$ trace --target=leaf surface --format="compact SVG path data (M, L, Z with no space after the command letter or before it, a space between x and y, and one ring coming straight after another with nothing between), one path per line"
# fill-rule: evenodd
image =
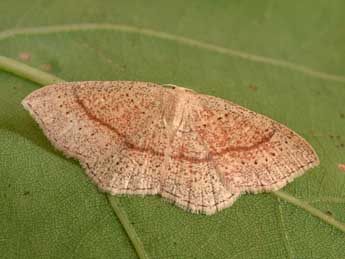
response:
M173 1L169 3L158 1L133 2L121 1L86 1L82 4L75 1L22 1L20 6L13 1L0 1L0 10L6 10L0 17L0 49L2 54L70 81L93 80L134 80L181 85L203 93L219 96L266 115L290 127L309 141L320 157L321 164L289 185L283 190L345 223L345 173L338 169L338 163L345 163L345 49L343 27L345 5L343 1L291 1L277 4L273 1L226 1L214 3L210 1ZM19 103L25 96L40 86L0 70L0 254L5 258L137 258L126 234L105 197L88 179L76 161L65 158L52 147L39 128ZM163 201L157 197L120 197L120 205L133 225L150 258L345 258L343 246L345 234L301 209L270 194L243 195L232 207L213 216L193 215Z

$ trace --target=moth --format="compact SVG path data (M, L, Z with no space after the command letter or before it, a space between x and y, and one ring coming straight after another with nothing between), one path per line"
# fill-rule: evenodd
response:
M193 213L212 214L232 205L241 194L267 192L278 190L309 169L318 165L319 161L316 153L306 140L285 126L263 115L256 113L227 100L197 93L190 89L171 85L165 86L147 82L125 81L89 81L54 84L44 87L33 92L21 102L24 107L37 122L53 145L67 156L77 159L88 175L100 189L113 195L120 194L152 195L156 194Z

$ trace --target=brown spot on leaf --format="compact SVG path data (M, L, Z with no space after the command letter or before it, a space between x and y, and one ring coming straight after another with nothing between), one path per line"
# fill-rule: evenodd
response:
M42 64L41 66L40 64L40 68L43 70L47 71L51 71L52 69L52 65L50 64Z
M345 164L341 163L338 164L338 169L344 172L345 172Z
M332 216L334 214L330 211L328 210L324 212L326 213L326 214L330 216Z
M24 52L19 54L19 58L22 60L27 61L31 59L31 54L30 53L26 53Z
M250 90L255 92L256 90L257 92L257 86L253 84L252 84L248 86L250 87L249 88Z

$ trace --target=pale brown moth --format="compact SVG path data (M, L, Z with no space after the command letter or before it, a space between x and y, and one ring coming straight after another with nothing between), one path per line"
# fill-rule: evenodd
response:
M50 85L35 91L25 98L22 103L41 127L44 133L58 150L70 157L76 158L85 169L88 175L98 186L101 190L114 194L128 194L149 195L158 194L181 207L195 213L212 214L231 205L243 193L249 192L254 193L278 190L308 169L318 165L319 160L313 148L300 136L285 126L265 116L256 113L224 99L197 93L189 89L175 86L165 87L154 83L126 81L75 82Z

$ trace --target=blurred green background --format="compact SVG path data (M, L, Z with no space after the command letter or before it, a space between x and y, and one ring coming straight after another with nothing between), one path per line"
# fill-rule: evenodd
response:
M10 57L70 81L93 80L134 80L181 85L203 93L219 96L266 115L290 127L309 141L319 155L322 165L308 172L283 189L294 196L305 201L338 220L345 223L345 173L338 169L338 163L345 163L345 4L343 0L260 1L238 0L216 1L90 1L52 0L18 1L0 0L0 55ZM127 236L105 197L87 178L77 162L64 157L52 147L32 118L22 109L20 102L28 94L41 86L0 70L0 258L138 258ZM269 194L243 195L232 207L212 216L194 215L173 206L156 197L121 197L120 202L143 243L149 257L159 259L188 258L345 258L345 234L302 210ZM132 26L122 30L116 29L118 25ZM150 29L150 33L140 32L141 28Z

